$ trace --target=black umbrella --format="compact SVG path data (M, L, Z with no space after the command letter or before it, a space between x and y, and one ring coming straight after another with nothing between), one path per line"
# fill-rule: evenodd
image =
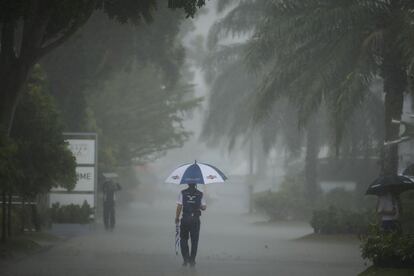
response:
M399 175L388 175L386 176L381 176L376 179L369 187L366 192L367 195L377 195L387 193L394 193L398 194L405 191L409 190L414 189L414 182L409 178L405 176Z

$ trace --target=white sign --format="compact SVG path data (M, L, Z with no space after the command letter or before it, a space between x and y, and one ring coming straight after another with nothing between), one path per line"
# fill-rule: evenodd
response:
M66 139L68 147L76 159L77 166L76 169L77 182L73 190L71 191L61 188L52 189L50 196L50 204L59 202L61 206L70 204L81 205L86 200L91 207L95 207L95 199L96 195L95 186L97 174L96 169L96 140L80 136L75 133L70 135L73 136L77 135L78 139Z
M73 190L71 191L88 191L86 192L94 191L95 187L94 188L95 176L95 171L94 167L76 167L76 171L77 181L75 186ZM61 187L56 188L52 189L54 191L65 191L67 190Z
M95 168L93 167L76 167L77 182L74 191L94 191L95 173Z
M75 157L76 159L76 163L80 165L91 165L95 164L95 140L79 139L67 139L69 140L65 140L69 143L69 148Z

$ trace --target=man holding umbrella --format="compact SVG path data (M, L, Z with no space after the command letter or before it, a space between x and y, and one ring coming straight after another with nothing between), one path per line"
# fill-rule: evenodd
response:
M178 234L178 225L180 222L180 216L182 212L181 223L179 228L180 232L180 239L176 241L176 247L179 241L181 244L181 251L184 261L183 265L185 266L189 265L193 267L195 264L195 259L197 252L200 227L200 221L201 211L206 209L206 204L202 192L197 189L196 185L201 184L222 183L228 178L218 169L212 165L194 162L182 165L176 169L167 177L166 182L180 185L181 184L188 184L188 188L180 192L177 202L175 222L176 224L176 234ZM191 253L189 252L188 239L191 238Z
M194 266L197 252L200 228L200 222L201 210L206 210L206 203L203 196L203 193L197 189L195 183L189 183L187 189L181 191L178 198L177 203L175 222L176 224L180 224L180 214L182 213L180 228L180 241L181 251L184 261L183 266L187 266L187 264ZM189 251L188 239L191 238L191 254Z
M368 188L366 192L367 195L374 195L378 196L377 207L377 212L381 221L381 227L385 232L402 231L398 220L402 212L401 204L399 196L402 192L414 189L414 183L409 177L402 175L382 175L375 180Z

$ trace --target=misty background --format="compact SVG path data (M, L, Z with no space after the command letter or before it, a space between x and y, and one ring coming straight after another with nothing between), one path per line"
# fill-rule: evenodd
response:
M414 231L414 193L406 192L400 194L402 235L394 240L369 240L380 236L375 196L366 196L367 187L380 175L404 174L414 179L412 168L414 158L412 134L396 121L412 124L413 8L411 1L261 1L257 0L183 1L100 1L3 2L0 8L0 111L0 170L2 255L8 275L112 275L121 271L128 275L276 275L355 275L378 263L375 258L401 252L403 261L411 258L411 235ZM203 212L197 270L183 270L180 257L174 253L174 221L177 196L185 186L165 183L166 177L178 166L196 161L211 164L223 171L228 178L225 183L197 186L206 196L207 210ZM76 161L65 140L75 133L97 134L95 203L66 204L51 202L51 191L76 195L80 175L76 173ZM110 176L123 187L116 194L116 228L106 232L102 225L103 185ZM34 249L48 248L23 260L20 267L8 261L15 247L24 248L18 254L25 255L29 242Z

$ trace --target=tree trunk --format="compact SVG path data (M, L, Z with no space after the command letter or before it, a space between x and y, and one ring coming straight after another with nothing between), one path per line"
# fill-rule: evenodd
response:
M7 70L5 65L0 63L0 92L1 96L0 107L0 135L10 136L11 129L13 122L14 114L18 101L19 95L21 92L22 87L29 73L28 67L24 66L19 67L16 61L14 65L7 75ZM2 221L2 241L5 242L8 236L7 231L10 235L10 219L11 217L9 204L9 211L6 213L7 205L7 196L5 188L2 195L3 204L2 205L2 212L3 216ZM5 185L7 180L5 179L0 179Z
M34 202L34 204L31 204L31 217L33 226L36 232L39 232L41 227L39 221L39 215L38 204L38 200L34 200L32 197L32 202Z
M6 193L5 189L3 189L2 194L2 234L1 239L3 243L5 243L7 238L7 224L6 207L7 207L6 202Z
M8 196L8 200L7 217L7 233L8 237L11 237L12 235L12 220L11 216L12 208L12 194L13 193L9 192Z
M407 84L407 76L400 53L396 50L392 48L384 57L382 68L382 76L384 80L385 103L384 101L385 109L385 141L389 141L397 139L399 135L399 125L391 123L393 119L400 121L403 107L404 94ZM396 174L398 171L398 144L395 144L384 149L384 152L382 168L382 174Z
M254 177L254 146L253 137L251 137L251 139L249 149L249 176L248 193L249 207L248 211L250 215L251 214L253 213L253 204L254 206L253 199L253 195L254 189L253 184L255 180Z
M305 197L307 201L311 204L315 202L317 195L318 191L317 182L317 161L319 149L318 136L318 132L317 123L315 119L310 119L309 123L307 127L306 153L305 160Z
M25 212L25 199L22 195L21 200L21 232L24 233L25 227L25 217L26 219Z
M15 111L22 88L29 74L29 66L20 65L19 62L16 61L13 65L9 67L11 69L3 68L0 69L0 90L2 99L0 102L0 125L2 132L9 137L14 117Z

